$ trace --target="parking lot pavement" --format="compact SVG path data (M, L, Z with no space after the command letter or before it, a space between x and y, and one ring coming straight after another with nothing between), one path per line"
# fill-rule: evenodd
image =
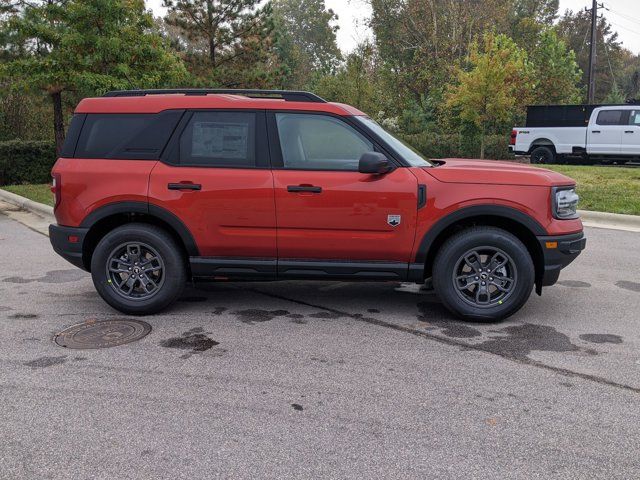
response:
M61 330L84 321L123 318L99 299L89 277L52 253L47 238L0 214L0 478L370 478L640 478L640 279L639 234L589 228L586 252L561 275L561 285L545 289L542 297L532 296L524 310L499 325L453 321L433 296L410 285L324 282L226 283L191 286L172 310L143 319L152 325L151 333L135 343L97 350L73 350L60 347L51 340Z

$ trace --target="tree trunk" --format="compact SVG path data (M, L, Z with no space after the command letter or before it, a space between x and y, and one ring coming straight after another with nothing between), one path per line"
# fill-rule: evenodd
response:
M59 156L65 139L65 132L61 92L59 91L50 93L53 104L54 124L54 135L56 146L56 155Z
M206 27L208 32L208 37L209 55L211 64L214 69L216 66L216 45L215 41L216 31L216 27L214 19L214 6L212 0L208 0L206 3L207 12L207 23Z
M485 157L485 135L484 128L481 134L481 140L480 153L480 157L483 161Z

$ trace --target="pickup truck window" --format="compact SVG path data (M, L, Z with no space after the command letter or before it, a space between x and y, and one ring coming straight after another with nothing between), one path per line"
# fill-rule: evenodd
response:
M599 112L596 121L597 125L607 126L626 125L627 121L626 115L629 111L621 110L604 110Z
M632 110L630 116L629 121L629 125L640 126L640 110Z

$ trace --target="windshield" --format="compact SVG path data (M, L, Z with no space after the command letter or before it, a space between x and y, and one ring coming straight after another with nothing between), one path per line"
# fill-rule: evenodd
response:
M397 153L404 160L412 166L418 167L433 166L433 164L424 158L412 148L388 132L376 122L370 118L362 116L356 116L356 120L363 124L375 133Z

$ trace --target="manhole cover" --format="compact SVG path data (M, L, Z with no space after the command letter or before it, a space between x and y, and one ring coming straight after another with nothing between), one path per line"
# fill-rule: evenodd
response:
M54 340L58 345L66 348L79 349L92 349L113 347L132 342L140 339L147 335L151 330L151 326L147 323L139 320L113 319L114 320L92 321L88 321L71 327L61 332L55 336Z

